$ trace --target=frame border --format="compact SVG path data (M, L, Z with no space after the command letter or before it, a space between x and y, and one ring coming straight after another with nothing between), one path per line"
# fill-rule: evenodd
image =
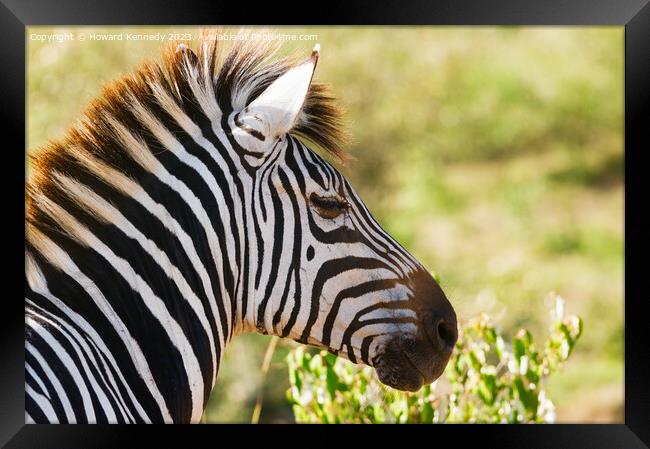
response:
M650 220L639 214L647 204L648 179L643 161L650 111L650 89L647 82L650 68L650 7L647 0L547 0L543 2L507 0L458 0L453 3L441 1L381 2L368 7L360 2L328 2L327 7L314 14L307 5L300 11L280 12L275 4L257 5L244 11L235 4L223 2L166 0L154 5L144 0L114 0L110 2L0 0L0 56L4 69L0 84L3 99L0 115L5 137L11 137L11 148L25 148L26 27L36 25L149 25L158 24L199 25L209 22L283 25L293 23L308 25L346 24L439 25L625 25L625 288L633 294L625 299L625 424L563 424L548 426L417 426L409 428L420 437L448 437L456 440L473 440L484 445L488 440L502 447L529 447L643 448L650 443L650 356L647 320L642 312L643 293L647 283L643 265L634 263L635 259L641 260L650 250ZM139 426L95 425L25 426L24 421L24 353L23 304L12 299L5 302L4 324L0 329L2 348L0 378L0 445L13 437L6 447L88 447L90 441L98 447L124 446L138 437L174 445L202 445L197 441L215 441L219 438L242 435L245 426ZM0 216L1 245L12 261L24 257L24 203L18 192L24 192L24 172L9 170L0 179L10 194L5 196L4 213ZM339 426L331 426L324 430L335 435L353 436L365 441L368 437L399 436L397 426ZM20 290L18 279L24 279L21 265L5 263L6 286ZM301 438L317 426L293 426L291 432L296 441L308 441ZM11 167L25 162L25 153L6 151L5 156L11 155ZM282 427L261 425L259 435L281 431L280 438L287 436ZM210 438L214 429L218 434Z

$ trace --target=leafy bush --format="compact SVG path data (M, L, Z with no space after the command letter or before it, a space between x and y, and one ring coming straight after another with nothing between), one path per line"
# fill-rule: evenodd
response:
M582 320L576 316L564 317L564 300L556 296L552 325L546 341L540 346L535 346L531 332L522 328L510 343L506 343L499 329L485 313L472 319L461 329L458 342L443 377L415 393L402 392L381 384L372 368L353 364L324 351L314 354L302 347L295 348L287 357L291 387L287 392L297 423L496 423L553 422L555 418L554 404L547 396L544 386L549 376L556 372L569 357L582 332Z

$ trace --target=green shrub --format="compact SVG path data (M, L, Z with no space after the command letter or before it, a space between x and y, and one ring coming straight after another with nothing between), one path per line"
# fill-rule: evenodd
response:
M576 316L563 317L564 301L557 296L552 314L553 320L547 340L540 346L535 346L531 333L525 329L518 331L510 343L506 343L500 331L485 313L472 319L461 329L458 342L443 377L415 393L402 392L380 384L373 368L353 364L325 351L313 354L304 347L295 348L287 357L291 387L287 392L297 423L496 423L553 422L555 418L554 404L547 396L544 386L549 376L556 372L569 357L582 331L582 320Z

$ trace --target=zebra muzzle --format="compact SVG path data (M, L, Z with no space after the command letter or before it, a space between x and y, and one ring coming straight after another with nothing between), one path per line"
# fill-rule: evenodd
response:
M455 311L441 289L427 272L417 273L414 280L415 290L414 301L416 305L416 313L419 319L416 332L393 335L385 344L382 353L375 367L379 378L382 383L397 389L408 391L417 391L425 384L429 384L442 375L451 355L458 337L457 322Z

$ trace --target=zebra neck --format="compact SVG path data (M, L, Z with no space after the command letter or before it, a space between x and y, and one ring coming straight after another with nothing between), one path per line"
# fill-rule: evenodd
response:
M223 223L231 224L214 192L192 184L191 173L175 172L170 164L167 173L132 174L128 177L106 167L103 180L95 175L81 176L74 180L60 175L59 192L43 194L37 199L41 209L56 226L28 225L27 242L28 264L26 268L29 285L26 294L34 317L33 324L41 332L47 332L43 323L52 321L62 328L96 330L90 337L96 348L110 348L110 354L99 354L120 373L126 389L134 392L133 407L156 420L183 422L199 420L214 383L223 350L230 337L244 328L238 303L247 280L239 278L244 238ZM38 338L38 344L46 346L52 335ZM69 371L83 370L82 366L74 366ZM106 390L112 389L106 379ZM40 352L52 349L40 347Z

